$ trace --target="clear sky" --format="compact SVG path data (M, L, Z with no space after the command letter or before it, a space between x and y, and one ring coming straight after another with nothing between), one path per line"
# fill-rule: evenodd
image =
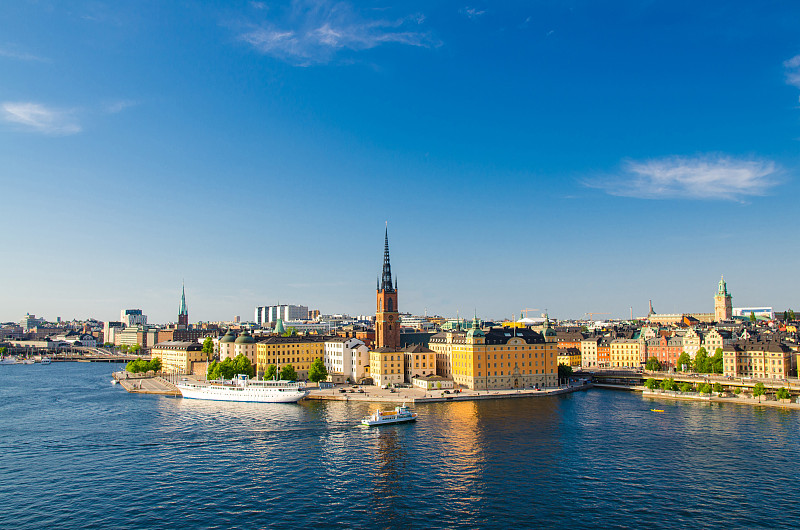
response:
M184 279L191 321L252 318L254 306L280 302L351 314L372 313L387 221L401 311L508 317L524 308L547 309L555 318L574 318L591 311L613 317L646 314L649 298L659 312L711 312L719 275L724 274L736 306L763 305L798 309L797 172L800 160L800 3L795 1L565 1L211 2L18 0L0 5L0 181L3 253L0 262L0 321L17 321L27 312L46 317L116 319L121 308L142 308L154 322L175 321Z

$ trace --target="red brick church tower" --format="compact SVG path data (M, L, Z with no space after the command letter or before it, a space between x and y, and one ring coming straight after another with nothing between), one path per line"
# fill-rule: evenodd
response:
M388 240L388 223L387 225L385 239L384 258L382 276L378 281L377 290L376 335L376 348L389 348L395 350L400 350L400 327L396 284L396 277L393 284L390 262Z

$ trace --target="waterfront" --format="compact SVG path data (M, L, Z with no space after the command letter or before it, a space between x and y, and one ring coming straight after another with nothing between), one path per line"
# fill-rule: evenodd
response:
M0 368L0 492L5 500L0 527L228 528L337 526L342 527L443 527L488 528L558 526L672 527L681 525L774 528L800 526L790 486L800 442L799 412L731 404L655 401L635 393L596 390L546 398L419 404L417 424L367 429L355 426L376 404L347 402L306 402L296 405L201 402L149 395L134 395L110 384L112 371L120 365L60 363L47 366L9 366Z

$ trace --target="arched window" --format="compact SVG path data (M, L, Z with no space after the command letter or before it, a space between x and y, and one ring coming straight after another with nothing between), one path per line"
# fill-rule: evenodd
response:
M387 301L387 311L389 312L393 312L393 300L392 298L388 298Z

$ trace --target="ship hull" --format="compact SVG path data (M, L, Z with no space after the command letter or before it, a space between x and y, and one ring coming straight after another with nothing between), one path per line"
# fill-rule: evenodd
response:
M184 398L191 399L218 401L245 402L272 403L294 403L304 398L308 393L307 391L270 389L207 386L203 387L193 387L178 385L179 390Z

